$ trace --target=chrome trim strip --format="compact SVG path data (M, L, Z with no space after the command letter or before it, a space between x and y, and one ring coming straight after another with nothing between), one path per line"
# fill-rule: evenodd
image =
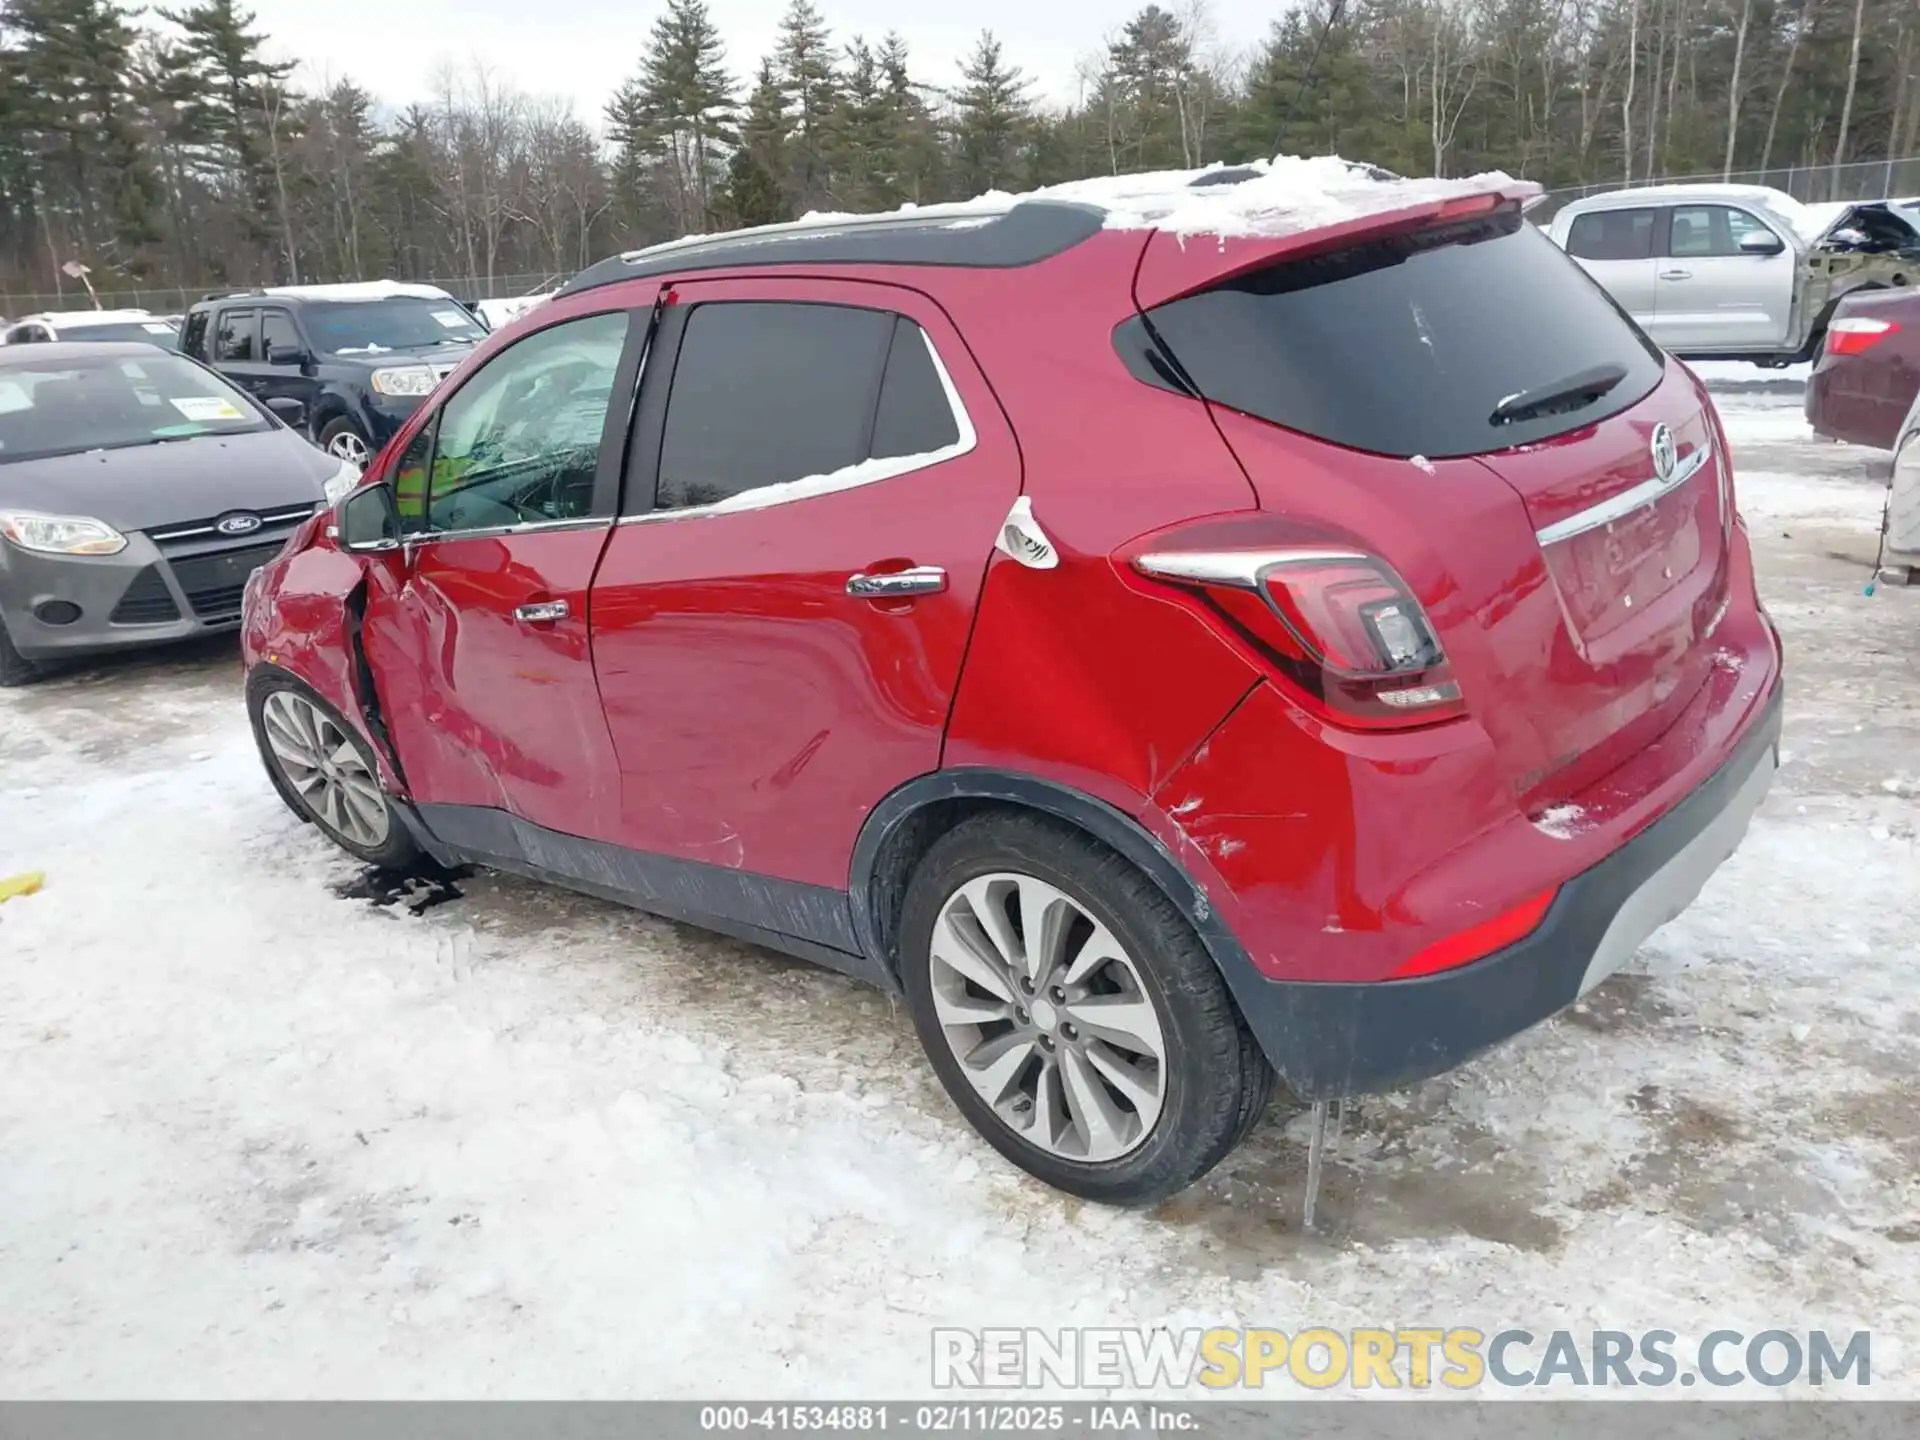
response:
M1649 479L1622 493L1536 532L1538 543L1544 547L1614 522L1642 507L1653 504L1685 483L1702 469L1712 454L1712 443L1704 441L1678 462L1670 477Z
M485 538L503 538L543 532L611 527L611 518L606 516L590 516L581 518L453 531L424 531L402 536L402 543L409 548L416 549L443 541Z
M1232 551L1157 552L1141 555L1133 561L1137 569L1156 578L1232 585L1249 589L1256 588L1264 571L1277 565L1300 563L1363 561L1369 558L1357 551L1301 548L1295 549Z

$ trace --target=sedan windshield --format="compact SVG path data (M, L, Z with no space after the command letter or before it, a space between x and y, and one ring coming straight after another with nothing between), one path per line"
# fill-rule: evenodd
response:
M179 334L172 326L160 321L142 322L121 322L93 325L61 325L57 332L59 341L97 342L110 341L141 341L169 350L178 350Z
M303 308L303 317L316 347L323 351L340 355L369 355L390 351L475 343L485 337L485 329L455 301L410 297L398 297L372 301L314 303Z
M153 444L211 434L232 434L267 430L271 424L248 399L209 371L171 354L157 351L136 356L123 353L53 362L0 363L0 465L58 455Z

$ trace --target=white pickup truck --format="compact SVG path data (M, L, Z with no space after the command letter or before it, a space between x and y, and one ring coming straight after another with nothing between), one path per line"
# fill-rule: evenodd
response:
M1665 350L1690 359L1747 359L1773 366L1812 358L1820 348L1828 319L1841 295L1860 288L1910 285L1920 282L1920 202L1886 201L1812 210L1776 189L1728 184L1655 186L1611 192L1569 203L1548 221L1547 231Z

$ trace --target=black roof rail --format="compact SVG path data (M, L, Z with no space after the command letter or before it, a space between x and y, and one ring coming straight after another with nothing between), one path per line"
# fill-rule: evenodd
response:
M1105 226L1106 211L1097 206L1062 200L1025 200L998 211L945 206L826 221L769 226L677 241L609 258L578 273L559 290L561 297L628 280L709 269L801 263L946 266L962 268L1018 268L1049 259L1087 240Z

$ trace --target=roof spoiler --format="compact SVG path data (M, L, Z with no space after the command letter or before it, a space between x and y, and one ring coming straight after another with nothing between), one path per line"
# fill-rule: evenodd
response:
M1313 226L1282 234L1222 236L1155 231L1147 244L1135 279L1135 302L1144 311L1220 283L1288 257L1338 249L1374 235L1493 213L1505 207L1520 208L1526 200L1540 196L1540 186L1526 182L1510 182L1483 190L1362 215L1331 225Z

